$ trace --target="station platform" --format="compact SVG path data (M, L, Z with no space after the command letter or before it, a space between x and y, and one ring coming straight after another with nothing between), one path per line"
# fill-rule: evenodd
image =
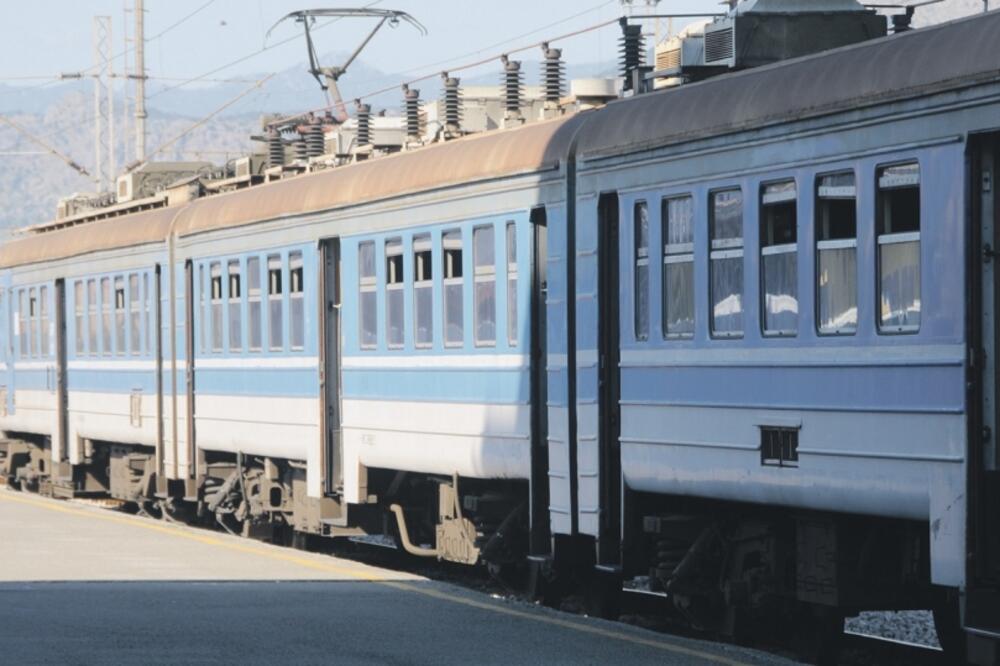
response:
M23 494L0 486L0 645L5 663L150 664L242 663L349 664L629 664L746 666L795 662L737 647L670 636L622 624L561 613L519 601L495 598L456 586L332 556L299 551L95 507Z

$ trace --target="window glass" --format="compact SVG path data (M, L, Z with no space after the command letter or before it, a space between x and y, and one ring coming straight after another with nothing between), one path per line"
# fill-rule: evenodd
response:
M661 203L661 215L663 230L663 272L662 281L663 332L666 338L688 338L694 335L694 225L693 200L690 195L665 199Z
M114 300L112 292L112 286L110 278L101 278L101 285L102 332L102 353L106 356L112 354L113 350L112 339L113 341L113 310Z
M431 244L431 239L429 235L418 235L413 240L414 276L413 298L414 302L414 334L415 346L419 348L427 348L432 346L433 342L433 270Z
M35 358L38 354L38 300L36 288L29 288L28 308L29 322L29 355Z
M227 282L228 292L227 297L229 342L229 352L239 352L242 348L242 278L239 260L234 259L227 262Z
M84 281L76 281L74 284L74 315L75 337L75 350L76 356L81 356L85 353L86 347L85 312L85 302Z
M39 355L44 358L54 354L50 344L49 311L49 292L47 286L42 286L39 291L39 314L40 342Z
M764 334L775 336L793 336L797 334L798 323L797 270L797 192L795 181L787 181L762 186L760 227L763 325Z
M198 293L200 318L199 348L202 353L208 352L208 339L209 319L208 298L207 296L209 288L206 279L205 265L200 263L198 273L198 280L196 289Z
M879 327L883 333L905 333L919 331L921 316L920 206L919 166L915 163L881 168L878 173L877 232L879 271Z
M710 211L710 230L711 238L710 261L710 286L712 313L710 319L713 337L740 337L743 333L743 201L741 190L727 190L712 193Z
M141 350L141 324L142 310L140 296L140 282L138 274L131 274L128 279L129 294L128 292L129 310L130 332L129 344L130 352L134 355L138 355Z
M150 282L150 276L147 272L142 275L142 283L145 318L145 353L150 354L154 351L153 332L155 328L154 313L155 312L154 303L155 296L152 292Z
M377 345L377 284L375 264L375 251L374 242L368 242L359 244L359 306L360 344L363 349L374 349Z
M817 188L816 221L817 255L817 324L819 333L830 335L850 335L857 331L858 314L857 309L857 212L855 178L853 173L843 173L819 177Z
M493 346L496 342L496 279L495 256L495 230L493 226L484 226L473 229L474 257L474 294L475 300L474 317L475 343L480 346Z
M269 348L276 351L284 349L283 330L283 295L282 266L281 257L277 255L270 255L267 259L268 284L269 322Z
M386 341L389 349L398 349L404 347L404 286L402 244L401 240L397 238L387 240L384 245L386 268L386 294L385 298L386 312Z
M22 289L19 293L19 303L17 321L17 333L19 340L19 358L25 358L29 356L28 313L28 294L26 290Z
M289 256L289 278L290 344L292 349L301 351L304 347L305 326L303 258L301 252L291 252Z
M115 325L115 339L114 341L116 353L120 355L126 353L126 304L125 281L123 277L116 277L114 280L114 303Z
M507 327L508 343L510 347L516 347L518 342L518 275L516 223L511 221L506 223L507 279Z
M211 351L220 353L223 349L223 280L221 263L213 261L210 265L210 299L211 321Z
M464 342L463 287L463 280L462 233L458 230L443 233L444 281L444 287L445 345L451 347L462 346Z
M648 207L645 201L635 203L633 214L635 241L635 254L634 258L635 270L635 336L637 340L648 340L649 318L649 232Z
M260 257L253 256L247 259L247 287L248 309L248 344L250 351L260 351L262 347L262 314Z
M91 278L87 283L88 334L88 351L91 356L99 354L99 315L97 281Z

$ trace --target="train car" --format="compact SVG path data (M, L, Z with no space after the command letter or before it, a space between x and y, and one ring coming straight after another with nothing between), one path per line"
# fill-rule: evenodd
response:
M1000 484L997 473L994 172L1000 136L1000 12L652 92L633 82L634 95L595 110L446 142L173 206L31 235L0 248L1 426L9 481L54 494L106 493L154 512L211 519L230 531L277 541L388 534L413 555L497 567L531 560L536 591L551 597L582 587L607 612L625 585L661 595L695 625L733 636L839 628L844 616L866 609L935 608L942 640L982 664L996 663L1000 646Z
M574 309L570 313L568 402L574 429L570 450L553 471L573 476L572 494L553 492L552 504L573 520L552 520L572 552L586 546L598 571L645 577L696 624L737 635L769 629L792 635L803 616L839 629L844 615L867 609L937 608L942 642L959 641L957 606L962 593L969 635L1000 636L998 521L995 421L994 235L993 172L1000 119L999 14L991 14L611 103L582 126L575 148L576 189L565 254ZM758 610L785 608L786 622L752 622Z

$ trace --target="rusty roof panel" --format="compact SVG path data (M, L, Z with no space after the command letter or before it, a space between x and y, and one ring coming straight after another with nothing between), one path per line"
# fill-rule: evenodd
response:
M54 261L84 255L92 252L125 248L164 241L168 236L175 217L181 209L175 207L154 209L130 215L92 222L43 233L32 234L4 243L0 248L0 268L7 268L47 261Z
M534 124L511 130L499 130L425 148L293 178L236 192L198 200L186 208L178 218L175 231L180 236L294 215L316 212L458 184L557 167L567 154L573 131L585 114Z

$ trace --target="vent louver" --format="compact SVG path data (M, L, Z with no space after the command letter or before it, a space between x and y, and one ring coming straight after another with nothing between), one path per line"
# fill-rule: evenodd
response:
M721 30L711 31L705 31L705 62L710 64L715 63L724 63L733 59L735 51L734 38L734 31L732 27L727 27Z

